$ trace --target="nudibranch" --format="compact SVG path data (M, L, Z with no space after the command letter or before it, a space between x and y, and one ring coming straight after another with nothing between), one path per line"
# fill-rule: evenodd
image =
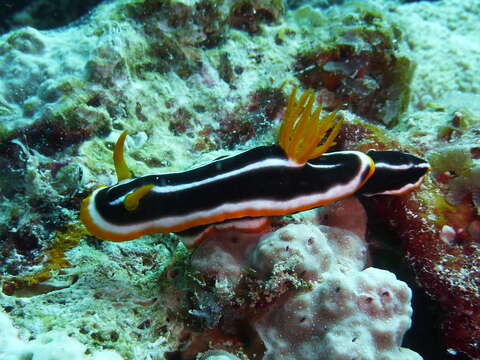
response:
M342 124L342 118L335 111L321 118L321 107L314 108L315 95L312 90L307 90L297 99L295 88L290 95L278 136L278 145L256 147L236 155L221 158L212 162L186 171L133 177L124 160L123 152L126 130L121 134L114 148L114 163L119 183L111 186L98 188L82 202L80 217L92 235L111 241L124 241L134 239L145 234L179 232L199 226L248 217L280 216L318 207L351 195L401 194L417 187L429 169L429 164L424 160L413 155L394 151L370 151L366 153L355 151L326 152L333 144Z

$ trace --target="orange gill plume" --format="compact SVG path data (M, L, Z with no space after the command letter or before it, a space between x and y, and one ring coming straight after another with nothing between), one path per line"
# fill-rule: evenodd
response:
M281 126L279 134L279 145L285 152L289 158L299 164L303 164L309 160L318 157L327 151L334 144L334 139L338 135L343 121L343 117L337 120L336 110L328 114L324 117L320 118L322 107L321 105L314 109L314 105L315 95L312 89L309 89L302 94L298 101L296 98L296 88L294 88L290 95L284 117Z

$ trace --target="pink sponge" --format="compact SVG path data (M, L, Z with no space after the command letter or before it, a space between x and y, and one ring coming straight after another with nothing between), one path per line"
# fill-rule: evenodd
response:
M295 218L296 224L291 224L259 234L244 234L234 231L217 232L204 241L194 252L191 263L193 270L202 275L208 286L203 290L211 292L218 312L223 318L223 326L227 323L227 313L246 320L256 331L265 348L264 360L284 359L307 360L313 359L332 360L391 360L422 359L414 352L401 347L402 340L411 323L411 291L405 283L396 279L395 275L387 271L367 267L368 261L367 245L364 239L364 225L344 228L336 213L341 211L344 216L348 213L362 223L366 220L361 211L361 205L350 201L325 211L332 226L318 225L318 215ZM209 307L199 301L200 309Z
M263 359L333 359L337 360L422 359L419 355L407 349L400 347L403 336L410 326L412 310L410 306L411 291L406 284L400 281L390 272L373 268L369 268L362 271L354 271L346 273L335 271L324 274L322 280L316 283L312 291L299 294L283 303L275 305L260 319L255 322L255 326L267 349Z
M396 279L395 275L387 271L373 268L364 269L367 259L366 244L357 236L349 231L333 227L298 224L291 224L263 238L252 252L250 258L253 264L265 278L281 263L296 261L295 271L302 279L312 281L313 287L311 291L301 292L287 298L281 298L261 317L255 320L254 324L267 350L264 359L333 359L338 360L421 359L415 352L400 348L404 333L410 328L412 309L410 305L411 291L405 283Z

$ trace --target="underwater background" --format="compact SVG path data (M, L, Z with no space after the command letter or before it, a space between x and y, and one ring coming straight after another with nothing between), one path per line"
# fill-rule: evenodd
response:
M339 359L424 359L447 360L480 359L480 0L405 1L251 0L49 0L0 1L0 271L0 360L49 359ZM416 191L400 196L351 197L319 209L272 219L271 229L258 234L229 229L217 229L192 250L187 239L177 234L152 234L127 242L107 242L90 235L79 219L80 202L99 186L117 183L112 155L118 136L127 129L125 159L135 176L180 171L261 145L274 145L290 90L311 88L325 111L337 110L345 120L332 150L400 150L429 160L431 171Z

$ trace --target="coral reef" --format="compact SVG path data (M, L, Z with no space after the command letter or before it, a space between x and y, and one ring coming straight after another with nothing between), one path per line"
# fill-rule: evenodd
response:
M406 252L405 261L414 269L417 279L429 296L437 302L442 310L440 318L444 342L452 355L463 352L474 358L478 357L478 348L476 340L480 333L480 324L477 318L470 315L476 312L480 305L478 275L478 231L479 215L475 201L478 187L476 173L479 164L475 154L477 146L473 138L478 126L473 120L469 126L470 131L459 131L446 141L442 134L446 122L450 121L449 116L437 123L432 134L436 139L429 139L435 150L430 152L429 158L432 168L432 177L416 192L412 196L395 198L382 196L361 200L367 207L372 217L379 219L402 241L401 250ZM347 148L353 147L359 149L400 147L399 143L393 142L382 134L380 129L354 122L347 125L338 142L340 146ZM418 142L425 141L421 132L418 136Z
M205 353L200 356L199 360L240 360L237 357L225 351L219 350L213 350Z
M260 30L259 23L267 23L278 22L280 17L282 16L285 10L283 0L262 0L258 1L246 0L237 0L232 4L229 23L235 28L248 31L251 34L258 33Z
M422 359L419 355L407 349L400 347L404 332L409 328L411 309L409 304L411 293L405 283L398 281L392 273L373 268L368 268L360 272L348 273L323 274L321 281L308 293L296 296L278 307L272 308L267 315L256 322L256 327L267 348L264 359L290 358L295 359L310 359L320 355L322 359L345 359L349 358L374 359L384 358L401 359Z
M433 170L432 174L436 179L440 183L444 186L447 193L446 198L447 202L451 205L457 206L466 201L467 203L471 202L476 209L477 215L480 215L480 161L477 159L472 159L472 153L476 148L471 149L467 147L446 147L437 152L432 153L429 160ZM474 236L474 241L480 242L480 238Z
M90 355L85 355L86 347L75 339L69 336L65 333L52 331L44 334L40 337L31 341L23 341L20 337L17 330L13 325L7 315L0 309L0 355L3 359L18 360L29 358L34 359L57 360L68 358L74 360L122 360L122 357L112 350L105 350L97 351Z
M411 311L410 304L411 293L406 284L397 281L393 274L373 268L364 269L366 261L366 248L359 238L335 228L309 228L304 225L289 225L260 241L257 247L252 253L252 261L260 276L265 273L265 264L271 274L284 262L291 261L292 257L299 256L300 260L294 271L303 279L313 281L312 289L271 307L266 314L255 321L255 326L267 349L264 359L292 358L299 359L309 359L319 354L326 359L337 359L352 356L367 359L373 359L383 356L401 359L420 359L418 355L400 347L404 332L409 328Z
M0 280L2 280L2 292L7 295L21 295L15 290L20 289L22 293L39 293L59 290L62 286L53 286L49 287L45 282L51 278L53 272L71 266L65 258L65 252L73 248L78 245L80 238L86 235L85 228L77 223L70 226L65 232L56 234L50 246L45 252L46 259L35 259L34 262L44 266L33 273L23 274L20 276L9 276L5 277L0 274ZM37 284L42 283L41 287ZM68 285L64 285L66 288Z
M439 302L443 311L442 321L445 344L453 351L463 351L475 358L479 354L475 339L479 336L480 325L477 318L471 315L479 310L478 273L478 248L477 243L472 241L471 233L475 233L474 227L478 221L468 208L463 207L455 208L448 204L442 194L438 193L437 189L430 187L427 191L418 193L416 200L398 199L391 199L387 201L372 200L372 205L376 210L377 215L389 223L402 240L407 253L407 260L415 270L419 282L431 297ZM469 232L465 226L471 227Z
M233 346L232 350L245 352L258 357L264 352L263 359L278 359L282 358L309 359L320 355L322 359L338 359L353 355L363 359L376 359L383 357L402 359L421 359L415 352L400 347L403 335L410 326L411 309L410 305L411 291L405 283L397 280L393 274L383 270L367 268L367 246L362 238L349 230L317 224L327 218L341 217L347 211L361 223L365 224L366 218L362 207L357 200L347 199L318 213L313 210L311 219L299 217L293 223L282 227L281 223L271 225L275 231L270 230L261 234L245 234L232 229L220 230L207 237L192 254L189 271L194 278L195 285L186 286L194 292L182 295L194 302L188 314L197 325L206 329L218 329L232 337L226 342L219 339L215 330L203 334L203 344L194 341L190 346L200 351L208 350L206 343L218 347L224 347L228 343L240 341L240 345ZM249 340L241 340L237 324L247 321L255 332L250 332ZM265 348L258 346L249 348L247 343L262 343ZM357 233L364 235L361 229Z
M320 319L327 304L345 306L345 316L323 320L332 326L328 332L311 325L302 340L307 347L317 335L330 352L321 357L334 358L363 349L366 358L419 358L410 351L398 348L410 321L409 290L388 272L370 269L364 240L374 249L383 220L391 243L398 241L392 256L412 269L430 307L438 304L438 314L424 322L422 336L407 346L426 358L455 360L480 358L479 283L478 269L480 222L478 208L480 89L478 40L480 11L477 0L410 1L276 0L130 0L58 2L62 12L47 11L40 0L0 24L5 33L0 36L0 219L0 304L10 319L0 312L0 357L20 358L58 355L50 350L64 341L72 358L179 359L249 358L301 353L300 340L285 335L284 347L277 346L277 334L285 330L272 319L278 315L294 322L285 311L298 304L314 319ZM335 150L397 149L427 156L432 164L432 177L414 194L400 198L382 197L362 199L371 223L367 229L364 210L355 202L273 221L270 233L244 235L224 229L206 236L207 240L191 255L175 235L152 235L128 244L107 244L85 234L77 221L80 200L96 186L113 183L112 149L120 131L130 130L126 143L129 167L137 174L177 171L254 146L273 143L290 86L313 87L327 110L337 109L345 119ZM314 234L316 243L288 245L291 256L276 236L293 227ZM335 282L341 285L345 296L366 306L357 311L332 291ZM439 327L444 341L433 349L424 347L425 340ZM78 18L87 5L98 4L86 17ZM351 245L335 248L334 235ZM379 308L384 316L373 319L370 310ZM304 250L315 246L318 258ZM344 329L349 338L337 334L335 329ZM6 2L14 10L21 2ZM391 271L390 258L381 261ZM354 338L360 328L367 336ZM395 271L397 278L404 280L404 274ZM384 347L375 354L366 350ZM363 301L367 291L373 300ZM420 307L414 313L429 313Z
M334 109L343 106L371 121L381 122L389 126L393 126L408 106L410 93L409 84L413 74L414 65L401 49L401 29L395 24L390 22L383 13L372 7L357 2L351 9L351 15L337 19L334 12L324 14L328 17L329 31L328 37L324 35L319 44L298 54L295 69L301 82L306 86L319 90L319 95L323 102ZM302 16L312 16L303 9Z

